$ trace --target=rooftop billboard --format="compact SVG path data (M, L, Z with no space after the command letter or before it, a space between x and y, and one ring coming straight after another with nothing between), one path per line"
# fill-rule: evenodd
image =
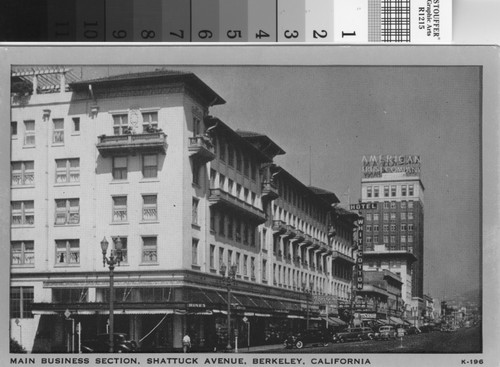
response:
M420 156L416 155L372 155L368 156L364 155L362 159L362 178L373 178L382 177L382 174L387 173L403 173L407 176L418 177L420 176L420 162L421 164Z

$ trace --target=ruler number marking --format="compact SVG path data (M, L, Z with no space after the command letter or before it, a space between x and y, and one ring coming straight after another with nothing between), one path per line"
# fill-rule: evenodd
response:
M127 31L125 30L116 30L112 32L112 36L116 39L122 39L126 37L127 37Z
M202 30L198 32L198 37L202 39L209 39L213 37L213 33L209 30Z
M145 39L151 38L155 38L156 35L154 31L152 30L142 30L141 35L142 38Z
M296 30L290 31L291 30L286 30L284 33L285 38L289 39L294 38L298 38L299 34L300 33Z
M314 30L313 33L313 38L323 38L327 37L328 33L326 30L322 30L318 32L319 31ZM322 33L319 33L320 32Z
M231 39L240 38L242 38L242 35L241 30L228 30L227 33L227 37Z
M179 33L171 32L170 31L170 35L174 36L181 39L184 39L184 30L179 30Z
M260 32L256 33L255 37L261 39L261 38L265 38L270 37L270 35L264 31L259 29L259 31Z
M83 23L84 31L84 38L89 39L94 39L98 37L98 31L95 29L93 28L98 27L98 22L96 21L94 22L85 22Z

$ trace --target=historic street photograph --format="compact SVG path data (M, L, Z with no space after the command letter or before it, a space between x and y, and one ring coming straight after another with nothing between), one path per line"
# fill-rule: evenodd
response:
M10 353L358 353L481 353L483 349L482 280L482 71L480 66L456 66L115 65L12 65L10 72L10 167Z

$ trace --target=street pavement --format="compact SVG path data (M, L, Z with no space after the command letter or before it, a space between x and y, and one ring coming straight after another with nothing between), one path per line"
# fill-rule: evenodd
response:
M476 353L481 352L482 338L481 327L474 327L472 328L462 328L452 332L441 332L437 331L415 335L409 335L395 340L383 341L370 340L350 342L339 344L330 343L328 347L312 346L307 346L300 350L296 349L287 349L280 345L269 345L260 347L242 348L238 351L241 353Z

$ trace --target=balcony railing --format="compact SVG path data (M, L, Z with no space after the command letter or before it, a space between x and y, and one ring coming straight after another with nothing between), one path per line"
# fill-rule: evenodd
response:
M268 181L264 181L262 184L262 198L268 200L273 200L279 197L279 195L277 187L272 182Z
M344 254L338 251L333 251L332 254L332 259L335 260L343 260L352 264L355 264L356 262L354 258Z
M266 214L261 210L238 198L218 188L210 189L210 194L209 201L211 205L221 205L226 207L232 210L237 211L255 220L256 222L261 223L265 222L266 218Z
M167 146L166 141L166 134L162 132L157 132L153 133L136 134L118 135L109 135L111 136L102 135L98 137L97 148L103 157L126 154L145 153L166 153Z
M188 148L190 157L196 160L202 164L210 161L214 159L216 155L215 154L214 147L210 139L203 135L197 135L199 136L189 137L189 146Z
M276 234L281 234L286 232L287 228L286 229L286 224L284 221L280 220L273 220L273 225L272 229L275 235Z

